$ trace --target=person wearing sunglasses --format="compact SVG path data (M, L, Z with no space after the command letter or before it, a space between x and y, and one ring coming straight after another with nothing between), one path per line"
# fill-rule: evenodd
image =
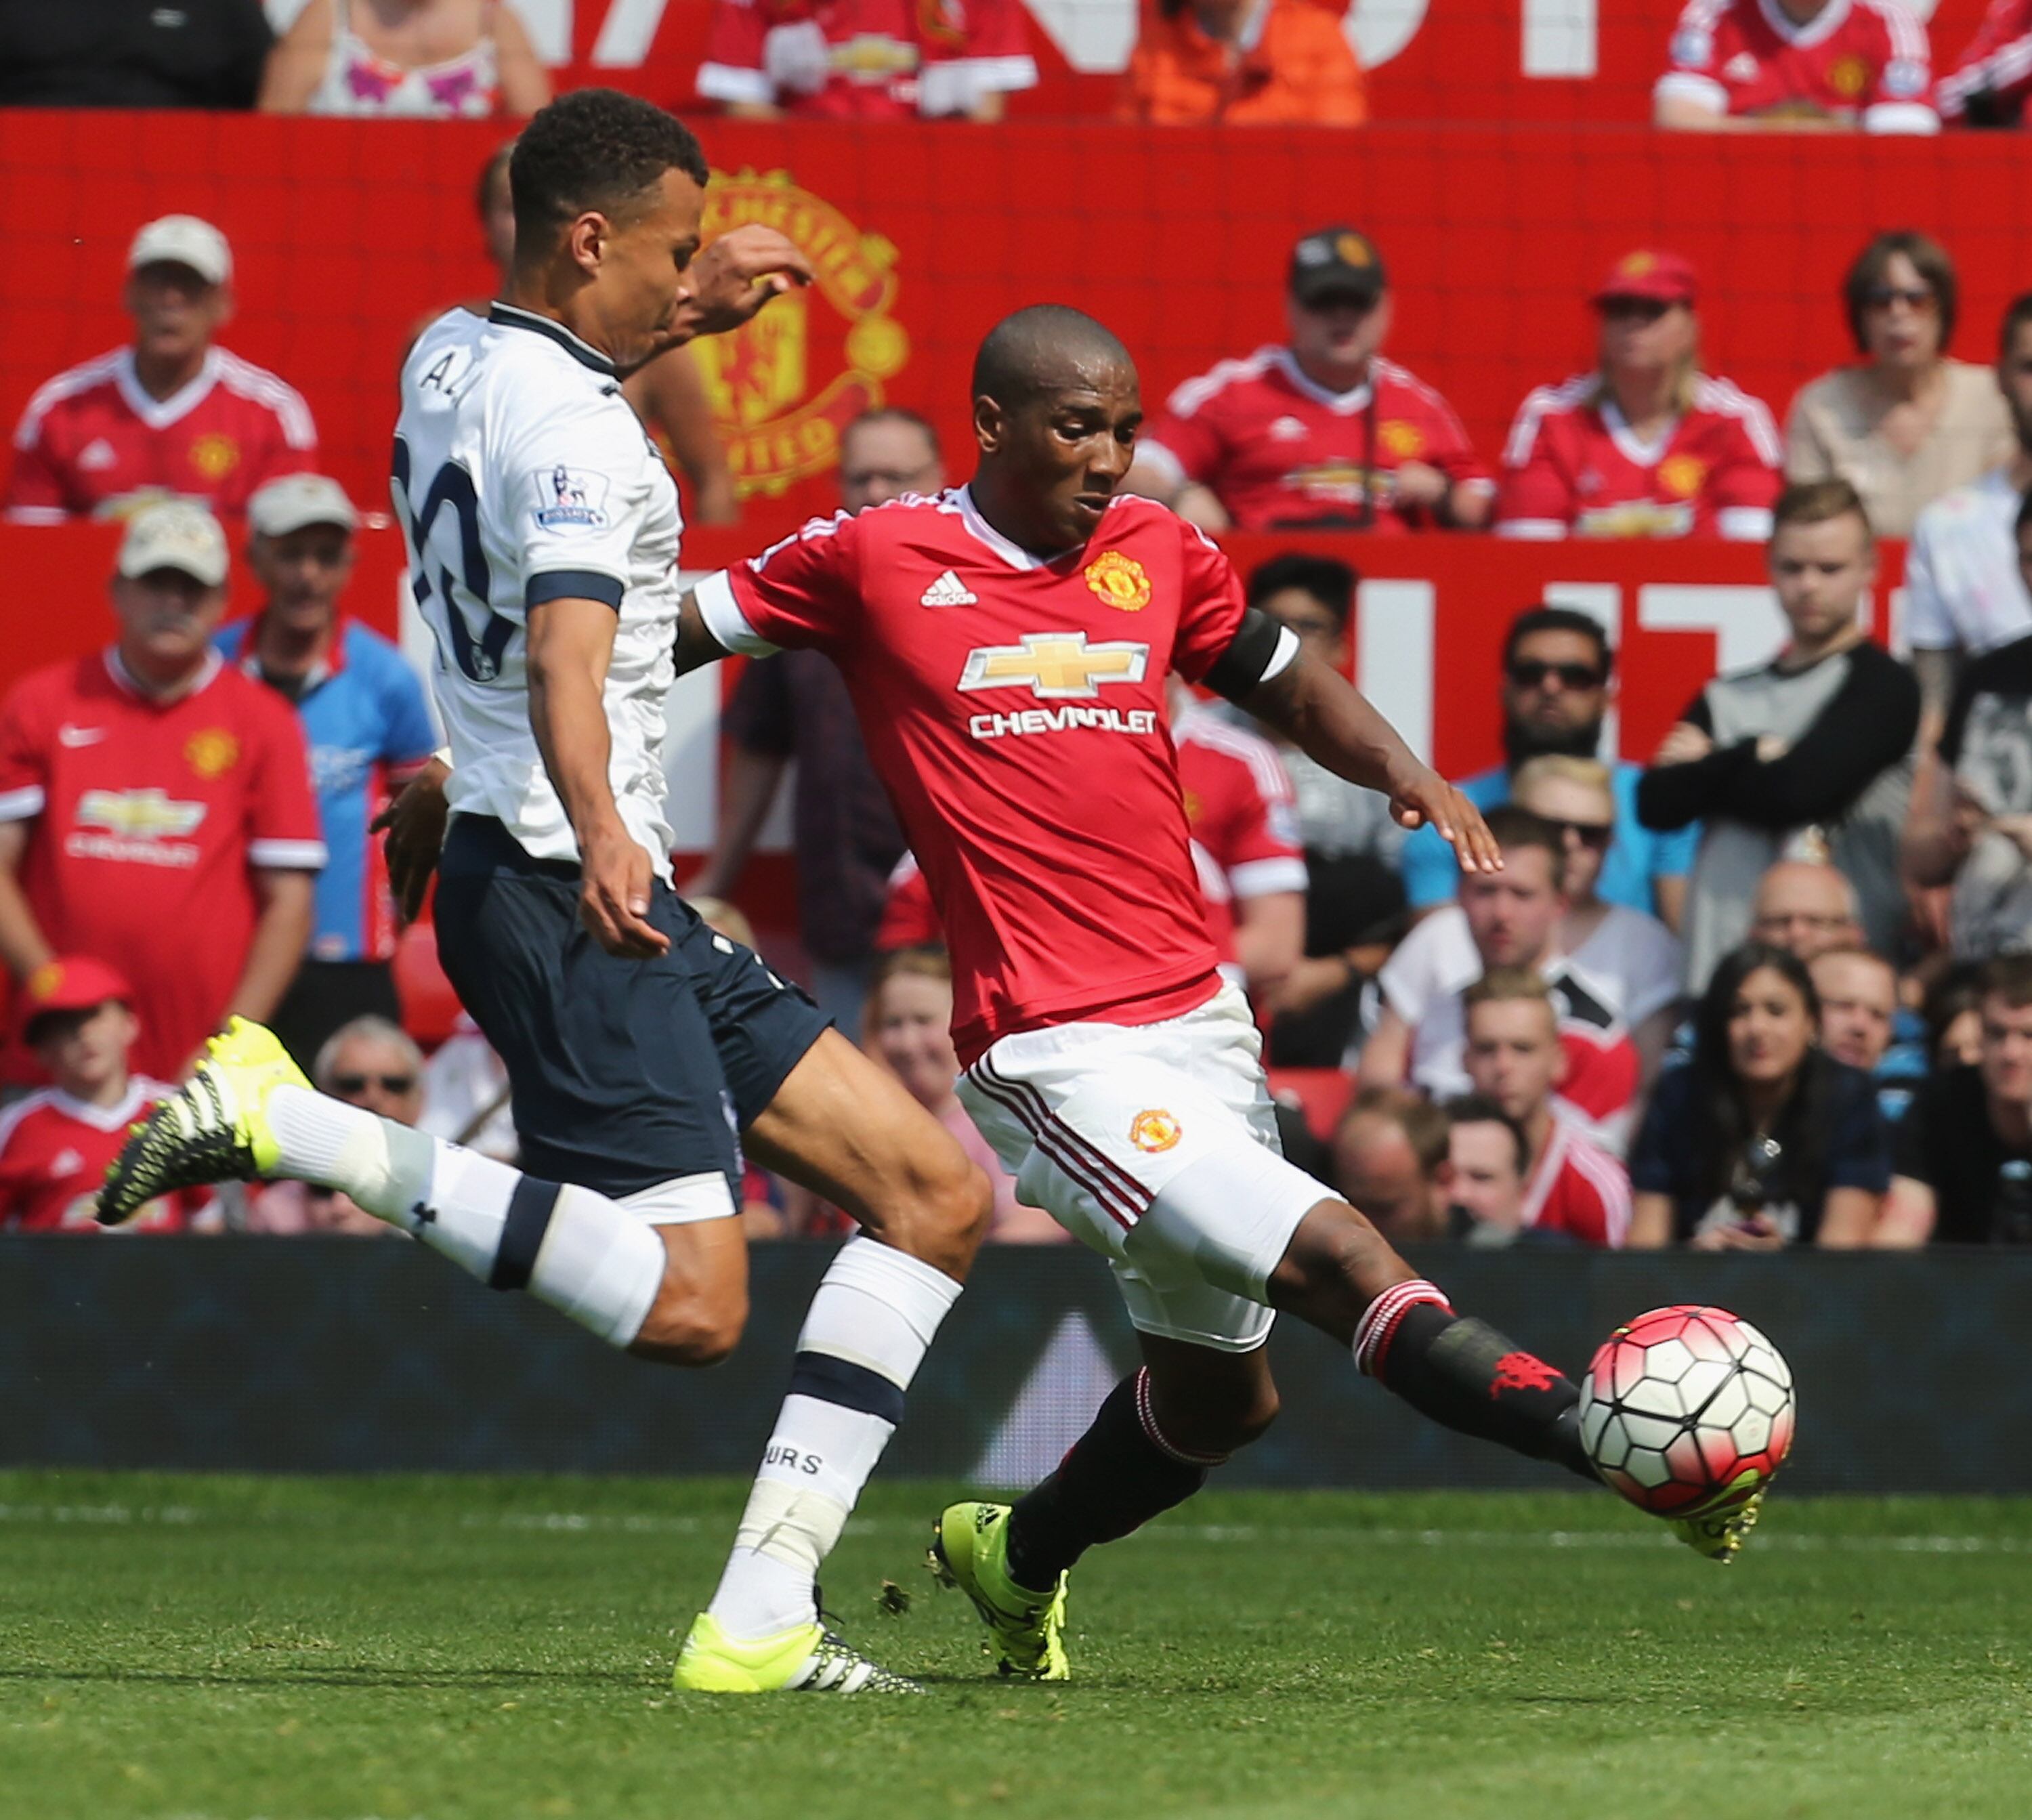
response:
M1781 443L1768 407L1729 383L1699 371L1696 275L1687 260L1670 252L1639 249L1620 258L1594 291L1599 349L1596 370L1533 390L1518 412L1503 452L1496 533L1518 538L1719 536L1759 541L1769 533L1769 507L1780 487Z
M1393 295L1380 252L1369 237L1348 226L1328 226L1303 237L1294 248L1287 271L1287 343L1267 345L1180 385L1141 435L1126 488L1158 499L1206 532L1332 527L1386 532L1485 527L1492 518L1496 486L1452 409L1437 392L1380 353L1393 322Z
M1779 860L1828 861L1854 885L1866 944L1882 953L1893 951L1907 918L1898 851L1912 783L1911 754L1920 718L1919 688L1910 670L1869 640L1860 612L1877 573L1870 523L1853 488L1838 480L1789 486L1777 504L1767 566L1790 637L1770 663L1714 678L1692 701L1662 743L1637 790L1637 813L1648 828L1670 830L1703 822L1685 923L1690 992L1701 992L1718 960L1751 932L1759 881Z
M416 1127L423 1112L424 1058L417 1045L400 1026L380 1015L356 1016L327 1037L316 1054L312 1076L319 1090L405 1127ZM394 1233L397 1229L362 1210L343 1192L289 1179L255 1185L249 1192L242 1224L248 1232L279 1236L329 1233L369 1238Z
M1909 537L1921 508L2009 459L2015 444L2008 413L1991 370L1948 357L1959 296L1955 268L1945 249L1926 235L1900 230L1877 235L1859 254L1843 280L1843 297L1847 323L1862 360L1810 381L1793 399L1786 427L1786 473L1794 482L1840 477L1856 488L1877 536Z
M1940 122L1929 96L1933 84L1927 33L1918 15L1896 0L1688 0L1671 42L1668 68L1653 88L1655 125L1680 131L1938 133Z
M1600 749L1613 685L1612 650L1601 622L1572 608L1534 605L1518 614L1505 637L1501 693L1506 763L1458 781L1462 794L1485 812L1512 800L1513 779L1526 763L1544 753L1593 758ZM1617 760L1609 765L1616 825L1595 888L1601 900L1653 915L1676 932L1699 838L1695 824L1664 833L1646 828L1636 814L1636 791L1642 767ZM1402 863L1406 899L1415 917L1429 914L1455 899L1459 876L1450 847L1429 830L1419 829L1404 840Z

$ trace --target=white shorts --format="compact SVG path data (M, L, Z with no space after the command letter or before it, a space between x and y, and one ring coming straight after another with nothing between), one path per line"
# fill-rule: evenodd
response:
M1261 1061L1261 1041L1242 994L1230 985L1186 1016L1141 1026L1084 1022L999 1040L958 1081L962 1103L1014 1179L1018 1200L1048 1212L1073 1235L1110 1258L1134 1325L1141 1332L1239 1353L1261 1345L1273 1323L1265 1287L1302 1217L1332 1192L1283 1159Z

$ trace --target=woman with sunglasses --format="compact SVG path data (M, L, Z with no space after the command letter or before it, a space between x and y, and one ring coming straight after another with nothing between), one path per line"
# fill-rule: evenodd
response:
M1826 1056L1817 1045L1819 1004L1807 968L1790 951L1752 942L1732 951L1718 965L1697 1010L1692 1059L1661 1077L1630 1158L1634 1203L1628 1246L1654 1248L1679 1242L1705 1250L1777 1250L1793 1243L1847 1248L1867 1243L1891 1175L1888 1142L1868 1076Z
M1957 313L1959 282L1945 249L1924 234L1903 230L1880 234L1864 249L1847 273L1843 291L1847 323L1862 361L1810 381L1794 398L1787 424L1786 473L1793 481L1845 478L1862 498L1872 528L1880 537L1907 538L1922 507L2010 458L2016 444L1992 370L1947 356Z
M1500 535L1526 538L1716 536L1758 541L1769 533L1770 505L1780 485L1779 436L1768 407L1730 383L1700 371L1696 275L1689 262L1672 252L1636 250L1617 261L1591 298L1598 320L1597 370L1533 390L1519 409L1504 448L1496 529Z

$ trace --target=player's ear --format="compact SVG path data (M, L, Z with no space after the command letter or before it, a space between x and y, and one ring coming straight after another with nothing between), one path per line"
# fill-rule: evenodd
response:
M613 228L607 216L596 211L588 211L576 217L565 230L565 244L574 264L589 276L603 263Z
M1007 417L999 402L984 393L973 400L973 425L977 444L984 453L992 453L1003 445L1007 433Z

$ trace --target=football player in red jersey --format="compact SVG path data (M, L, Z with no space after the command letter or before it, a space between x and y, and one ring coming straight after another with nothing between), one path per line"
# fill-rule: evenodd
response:
M1246 601L1235 572L1210 541L1154 503L1120 493L1142 416L1134 364L1111 333L1075 310L1047 305L1018 312L989 334L974 368L976 477L958 491L820 521L695 589L681 622L680 669L730 652L816 647L839 663L935 899L954 957L962 1098L1030 1202L1111 1259L1145 1352L1055 1474L1013 1507L965 1502L943 1512L935 1531L938 1567L973 1597L1014 1673L1062 1678L1064 1574L1088 1546L1124 1535L1196 1491L1210 1469L1265 1429L1277 1407L1263 1348L1275 1309L1288 1309L1351 1348L1358 1365L1435 1420L1594 1477L1578 1438L1574 1385L1447 1301L1402 1261L1361 1213L1285 1161L1277 1146L1255 1030L1240 994L1219 980L1195 885L1164 693L1169 671L1205 682L1341 775L1387 793L1402 824L1434 823L1473 873L1500 864L1479 813L1410 752L1354 687Z

